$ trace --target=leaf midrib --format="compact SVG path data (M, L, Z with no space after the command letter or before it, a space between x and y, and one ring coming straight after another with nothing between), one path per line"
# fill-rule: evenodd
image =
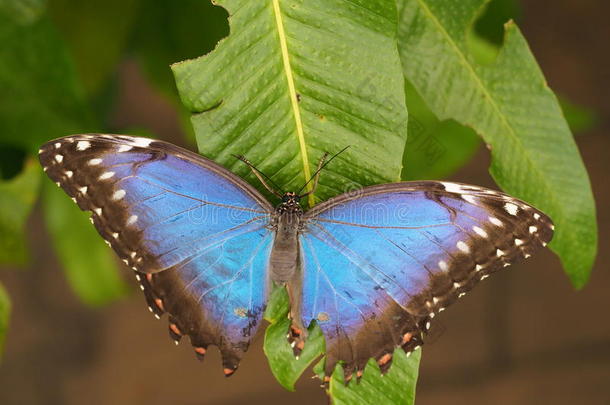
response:
M311 177L309 162L306 146L303 125L300 110L298 103L296 89L289 56L286 38L286 34L280 9L279 0L272 0L273 7L280 45L284 70L289 90L289 96L293 112L295 122L296 132L301 153L304 177L306 183ZM308 197L309 207L313 206L315 203L313 192ZM306 186L306 192L312 191L312 186L310 182Z

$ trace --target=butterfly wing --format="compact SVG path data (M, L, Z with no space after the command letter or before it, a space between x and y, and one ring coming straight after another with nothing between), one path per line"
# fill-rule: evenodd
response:
M348 379L355 370L360 374L369 358L375 358L384 372L390 367L394 347L401 346L409 353L420 345L433 317L491 273L521 258L529 256L536 248L549 242L553 232L552 222L546 215L527 204L502 193L483 188L454 183L429 181L399 183L369 187L354 195L345 194L316 206L305 214L306 225L300 240L303 271L302 318L305 325L316 319L327 340L326 372L329 376L338 361L343 361Z
M273 209L258 192L242 180L210 160L168 143L143 138L111 135L76 135L49 142L40 149L40 161L48 176L67 192L82 210L92 211L91 220L101 235L125 263L135 271L151 309L157 315L169 312L170 334L177 342L182 335L189 335L197 354L202 356L210 344L217 345L221 351L226 375L233 374L261 320L268 294L266 270L273 235L268 226Z

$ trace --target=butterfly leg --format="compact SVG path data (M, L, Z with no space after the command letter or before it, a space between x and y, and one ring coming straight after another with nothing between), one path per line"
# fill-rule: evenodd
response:
M302 271L299 265L292 278L287 282L286 286L289 297L290 308L289 317L291 321L290 327L287 336L289 342L293 350L293 354L298 358L304 347L308 335L308 331L302 321L301 305L302 301Z

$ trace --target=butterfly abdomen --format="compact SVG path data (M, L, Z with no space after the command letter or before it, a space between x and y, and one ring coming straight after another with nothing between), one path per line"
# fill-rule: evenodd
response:
M270 258L270 276L273 281L280 284L284 284L290 280L293 276L297 267L299 246L298 241L298 233L301 221L301 212L280 212L277 217L275 223L275 230L276 234Z

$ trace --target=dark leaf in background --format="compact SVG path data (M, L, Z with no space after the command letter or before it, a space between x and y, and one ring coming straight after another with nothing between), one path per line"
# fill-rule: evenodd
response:
M41 176L40 168L34 159L29 159L25 164L22 172L18 175L9 180L0 180L0 264L24 265L27 260L26 242L24 234L26 221L33 205L37 198Z
M10 300L7 293L1 283L0 286L0 359L1 361L4 344L6 337L10 316L11 309L11 305Z
M432 180L441 179L451 174L468 162L474 155L481 145L480 139L472 129L463 126L452 120L439 120L434 113L430 110L412 85L407 80L405 89L407 106L409 111L408 136L403 163L402 179L407 181L412 180Z
M47 0L2 0L0 3L0 13L10 17L12 21L21 25L27 25L33 23L44 13Z
M59 35L48 19L43 16L31 24L21 25L0 12L0 81L0 143L16 147L33 154L38 150L38 146L50 139L81 130L87 126L89 114L82 100L82 96L69 55Z
M597 250L597 231L594 202L587 173L556 97L549 88L524 38L514 23L507 24L504 45L492 64L478 64L469 49L467 36L475 17L486 2L482 0L449 0L439 1L417 0L400 0L399 43L405 74L434 113L441 119L451 119L473 128L484 140L491 150L492 160L490 171L496 182L507 192L531 203L548 214L555 221L556 233L550 247L561 257L566 272L575 287L580 288L587 282Z
M123 296L127 291L126 285L120 277L117 268L115 254L104 242L95 229L89 222L90 212L81 212L63 191L50 182L45 181L44 187L43 204L47 228L52 238L53 245L63 267L66 276L72 288L81 300L87 304L97 306L105 304Z
M135 29L132 47L134 52L152 83L166 95L178 101L176 86L170 67L171 64L188 59L191 59L210 52L221 39L229 34L229 29L227 19L228 15L224 8L212 5L211 1L193 0L178 0L172 1L155 0L147 2L140 7L140 11Z
M96 97L107 82L115 73L120 62L123 58L133 27L138 15L141 0L110 0L100 1L60 0L49 0L49 13L60 32L74 60L78 73L78 77L89 98Z

